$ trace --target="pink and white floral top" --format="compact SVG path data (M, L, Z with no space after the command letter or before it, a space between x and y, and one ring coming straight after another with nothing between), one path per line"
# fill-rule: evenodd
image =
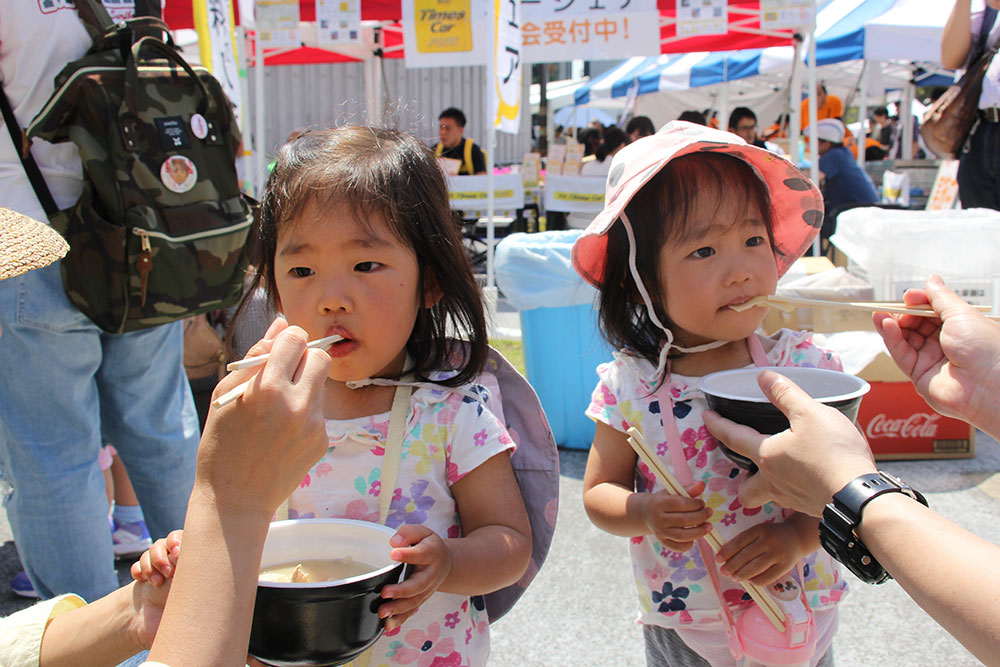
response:
M479 385L466 385L456 390L415 387L410 400L400 466L386 525L395 528L405 523L426 525L444 539L461 537L463 529L450 486L499 452L514 451L515 444L494 414L472 395L484 396L488 390ZM327 420L329 450L312 468L289 500L289 518L345 518L378 522L380 478L390 414L386 413L352 420ZM403 626L383 635L374 646L370 667L395 665L472 667L485 664L489 653L488 618L482 598L437 592Z
M668 381L677 427L694 481L704 480L707 486L702 497L713 510L711 521L724 543L757 523L784 521L783 510L770 503L758 508L745 508L738 499L738 488L747 473L733 464L720 449L718 441L710 435L700 415L708 407L704 396L697 388L699 378L671 374ZM630 552L639 599L639 623L668 627L721 624L718 598L698 548L680 554L663 547L652 534L630 539ZM599 380L586 415L623 432L634 425L666 464L673 468L660 417L660 405L647 379L653 375L655 366L638 357L619 352L613 361L597 366ZM822 549L804 558L805 590L809 606L815 610L831 607L846 593L847 585L833 559ZM767 354L769 363L776 366L803 366L841 370L838 357L813 345L809 332L794 332L786 329L774 334L775 345ZM730 606L751 601L739 582L720 573L723 595ZM638 462L634 484L637 491L656 491L662 488L644 463Z

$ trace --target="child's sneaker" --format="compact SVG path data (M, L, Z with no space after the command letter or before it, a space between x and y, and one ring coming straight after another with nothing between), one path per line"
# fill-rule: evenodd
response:
M138 556L151 547L152 541L144 521L126 524L120 524L112 519L111 524L113 547L113 552L116 558L126 558Z
M32 583L24 570L22 570L13 577L10 582L10 586L11 590L14 594L24 598L37 599L40 597L33 587Z

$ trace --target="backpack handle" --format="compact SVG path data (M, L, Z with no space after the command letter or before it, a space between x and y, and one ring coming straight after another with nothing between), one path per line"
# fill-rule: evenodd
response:
M184 70L196 83L202 94L202 99L199 105L199 113L208 118L215 118L217 111L217 106L214 98L205 85L186 61L173 49L168 46L161 40L152 36L147 36L138 40L131 48L132 60L131 66L127 68L125 87L122 104L119 113L119 119L129 116L137 118L138 102L137 96L138 84L138 63L142 51L147 48L156 51L161 55Z

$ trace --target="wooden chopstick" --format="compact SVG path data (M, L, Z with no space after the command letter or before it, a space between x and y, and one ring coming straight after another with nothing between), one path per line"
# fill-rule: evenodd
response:
M937 313L927 305L915 306L910 306L897 302L845 302L778 295L770 295L762 297L756 297L734 308L734 310L744 310L751 307L762 305L771 305L780 309L784 306L791 307L824 308L855 310L871 312L883 312L897 314L907 314L928 317L938 317ZM1000 320L1000 316L991 315L983 313L985 317L994 320ZM980 306L972 306L981 311L989 311L990 307Z
M219 408L231 403L244 394L254 378L252 378L235 387L212 402L212 407ZM271 354L266 354L246 358L226 366L229 371L238 370L264 364ZM316 349L325 347L343 338L337 334L308 342L306 347Z
M659 461L649 453L644 439L640 432L634 427L629 427L628 432L628 441L639 457L653 473L661 484L672 493L685 497L690 497L687 491L680 483L669 469L661 465ZM745 581L741 584L779 632L785 632L785 611L770 595L767 591L749 581ZM706 540L714 552L718 552L724 545L714 528L706 536Z
M226 367L228 371L234 371L257 366L263 364L270 357L270 352L265 354L249 357L229 363ZM341 335L335 334L323 338L308 342L306 348L323 348L343 339Z

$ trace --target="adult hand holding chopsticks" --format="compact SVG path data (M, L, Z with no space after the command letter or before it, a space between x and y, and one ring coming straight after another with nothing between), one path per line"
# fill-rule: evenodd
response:
M210 410L199 449L196 478L185 521L183 548L164 613L148 659L170 665L241 664L245 662L262 548L272 514L327 449L323 404L325 382L331 362L325 351L306 348L306 332L278 319L250 354L271 353L265 365L233 373L221 381L216 391L219 396L251 377L252 382L238 402Z
M228 374L215 389L214 398L249 380L249 385L238 402L220 408L213 406L209 414L214 419L215 429L206 429L200 450L205 451L207 437L229 431L246 434L246 446L235 456L227 465L257 466L259 482L241 492L240 505L258 505L271 512L295 489L308 468L322 456L327 447L322 409L325 381L332 361L325 351L307 348L305 331L289 324L279 317L272 324L263 338L250 349L248 356L271 353L265 365ZM288 464L292 470L302 469L302 473L275 478L275 471L259 464L280 455L296 459ZM198 476L202 474L203 462L199 456Z
M945 286L940 277L935 275L929 278L924 289L913 289L906 292L903 300L909 305L929 304L939 316L932 319L908 316L874 315L874 322L896 364L911 380L922 397L938 412L968 421L996 436L1000 431L1000 415L995 398L1000 395L1000 326L986 318Z

